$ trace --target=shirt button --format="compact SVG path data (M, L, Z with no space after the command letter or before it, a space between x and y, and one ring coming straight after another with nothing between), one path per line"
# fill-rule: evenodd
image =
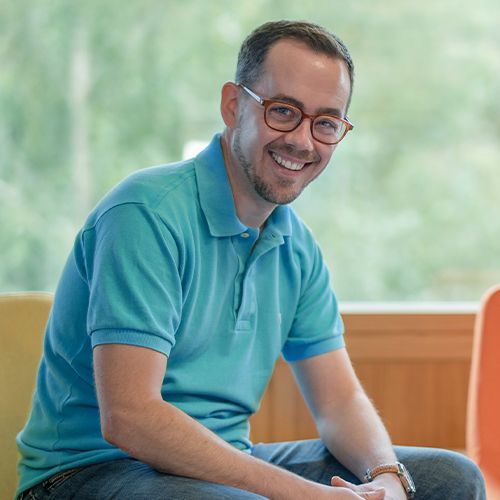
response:
M251 235L247 232L243 232L242 234L241 232L241 237L243 238L247 238Z

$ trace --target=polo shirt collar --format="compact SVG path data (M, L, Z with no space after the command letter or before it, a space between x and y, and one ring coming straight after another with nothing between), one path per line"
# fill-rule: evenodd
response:
M291 236L291 208L287 205L278 205L274 210L268 220L266 224L266 229L276 234L283 236Z
M212 236L219 237L232 236L247 231L247 227L239 219L237 215L230 183L225 166L221 143L221 134L216 134L207 148L197 155L195 159L195 167L200 203L205 216ZM291 232L290 206L280 205L274 209L266 224L266 230L270 230L283 236L289 236Z

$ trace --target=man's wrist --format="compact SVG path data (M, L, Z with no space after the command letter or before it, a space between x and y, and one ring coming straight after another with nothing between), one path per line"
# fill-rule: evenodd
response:
M398 492L398 498L404 499L406 500L408 497L404 487L396 473L387 472L379 475L373 479L372 483L385 488L387 492L388 491L394 492Z
M393 463L384 463L367 470L365 478L366 481L371 482L382 476L392 477L392 481L397 480L405 493L405 497L413 499L416 491L411 475L403 464L399 462ZM387 482L385 481L379 480L379 482Z

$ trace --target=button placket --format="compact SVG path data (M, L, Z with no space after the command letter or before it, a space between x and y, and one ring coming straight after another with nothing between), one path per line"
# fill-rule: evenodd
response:
M263 234L255 246L246 263L246 268L243 275L243 279L241 285L241 290L240 305L236 315L236 330L246 330L251 329L252 320L256 313L256 290L254 281L254 274L255 266L258 265L257 261L270 251L284 243L284 240L282 236L273 232L268 232L267 234Z
M235 321L235 330L248 330L249 326L249 322L247 316L247 310L246 285L245 285L249 262L252 248L258 236L258 231L253 230L249 230L234 236L232 239L233 244L238 260L238 271L235 278L234 293L234 306L233 310Z

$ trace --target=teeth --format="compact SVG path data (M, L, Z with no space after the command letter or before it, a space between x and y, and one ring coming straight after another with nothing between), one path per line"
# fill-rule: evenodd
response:
M284 159L275 153L273 151L272 155L273 159L279 164L284 167L290 170L294 170L295 171L300 170L304 167L305 163L295 163Z

